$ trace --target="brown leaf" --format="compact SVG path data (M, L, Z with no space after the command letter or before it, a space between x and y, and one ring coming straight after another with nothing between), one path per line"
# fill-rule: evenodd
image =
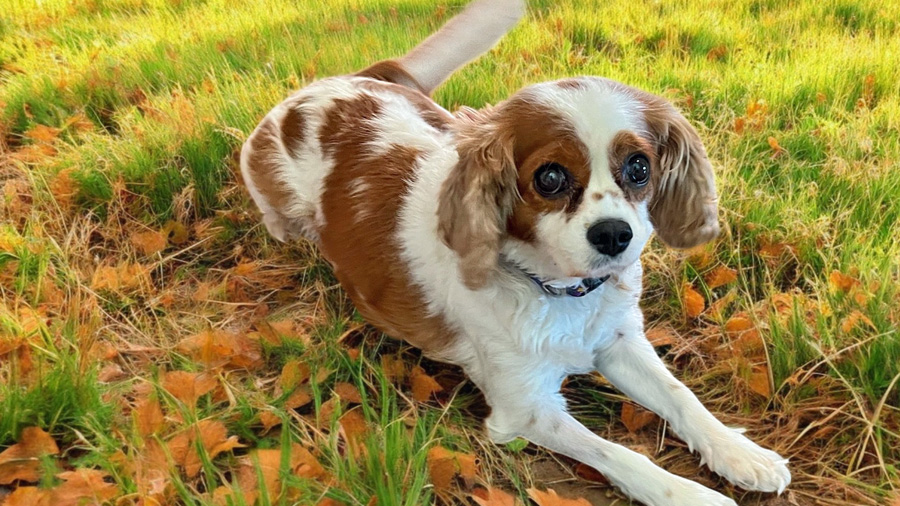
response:
M520 503L516 497L500 489L491 487L487 488L479 488L473 491L472 495L470 497L480 506L518 506Z
M8 495L2 505L5 506L51 506L51 495L49 491L32 486L19 486Z
M306 382L310 377L311 371L308 365L300 360L295 359L289 361L284 365L279 379L279 383L283 391L289 391Z
M44 455L51 454L59 454L59 449L56 443L50 435L38 427L28 427L23 429L18 442L0 453L0 484L7 485L17 480L35 482L41 478L41 464L39 458Z
M683 285L683 304L686 315L690 318L698 318L705 308L705 301L702 295L693 288L688 282Z
M630 432L635 433L655 420L657 417L654 413L630 402L624 402L622 405L621 419L623 423Z
M714 289L736 281L737 277L737 270L723 266L718 266L718 267L706 274L705 279L706 283L709 289Z
M584 480L602 484L609 485L609 480L601 473L592 467L582 463L577 463L575 467L575 474Z
M767 398L771 397L771 388L769 378L768 368L765 364L753 367L748 380L748 387L754 392L762 396Z
M778 141L775 137L771 136L767 139L768 144L773 151L773 157L777 156L785 152L785 148L781 147Z
M859 280L851 276L844 274L834 269L829 276L829 285L832 291L838 291L846 293L860 284Z
M297 409L310 403L313 399L308 385L303 385L296 388L287 398L284 403L284 407L287 409Z
M326 475L325 470L311 452L298 444L293 443L291 449L291 471L297 476L308 479L320 479Z
M853 310L849 315L842 320L841 325L841 330L845 333L851 332L859 323L861 321L867 324L871 329L876 330L877 329L873 322L859 310Z
M23 135L28 138L36 142L51 143L57 139L61 131L59 128L52 127L45 125L38 124L25 132Z
M401 357L395 356L383 355L381 358L381 364L384 375L389 380L399 382L404 381L408 374L407 364Z
M654 347L666 346L674 344L677 340L677 337L672 328L668 326L659 326L646 330L645 336Z
M149 231L141 232L137 232L131 235L130 241L139 251L145 255L151 255L164 250L167 246L167 239L165 235L157 231L151 230Z
M282 424L282 419L278 416L270 411L264 411L259 413L259 418L266 432L267 431L278 425Z
M163 226L162 231L163 236L167 238L168 242L176 246L184 244L189 239L189 232L185 225L179 222L170 220Z
M114 266L107 265L98 267L92 279L91 286L94 290L108 290L116 292L120 292L131 291L143 287L148 287L150 283L149 272L146 267L136 263L124 262Z
M162 385L164 389L177 399L183 402L190 407L194 407L198 399L202 396L210 392L218 386L218 379L214 376L204 373L193 373L185 371L172 371L165 373L162 381Z
M340 435L344 440L351 455L357 458L361 456L365 450L365 438L367 431L367 426L360 409L354 409L342 415L339 420L340 430Z
M345 382L337 382L334 387L334 391L341 399L350 403L361 404L362 400L359 390L352 384Z
M263 365L262 349L259 342L242 333L235 333L222 330L206 330L183 340L176 346L178 350L209 368L228 366L237 368L254 369Z
M208 420L201 420L195 425L175 435L168 443L169 452L175 464L183 468L186 476L192 478L198 475L203 461L197 450L198 442L210 459L225 451L244 446L238 442L237 436L227 437L227 430L224 424L218 421Z
M538 506L591 506L590 502L582 498L572 499L568 499L558 496L554 490L548 489L546 492L531 488L526 490L530 498L537 503Z
M432 483L437 491L445 491L450 489L454 477L459 476L464 482L467 488L472 486L476 477L478 468L478 460L475 455L452 451L440 446L433 446L428 453L426 459Z
M122 379L127 376L124 370L117 364L109 364L104 366L99 373L97 378L99 382L106 383Z
M51 503L55 506L80 506L86 504L100 504L108 501L118 496L120 492L115 484L104 481L107 474L97 470L83 468L57 474L56 476L65 482L51 490Z
M421 402L426 402L431 399L431 396L435 393L443 391L443 389L434 378L428 375L419 365L412 369L411 378L412 393L414 400Z
M164 427L165 419L160 405L158 401L155 397L148 397L138 401L132 413L139 434L145 437L158 432Z

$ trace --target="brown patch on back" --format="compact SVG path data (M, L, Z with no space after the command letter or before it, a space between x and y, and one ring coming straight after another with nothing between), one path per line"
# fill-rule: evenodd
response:
M290 191L276 179L275 174L279 170L282 157L279 147L280 143L278 127L272 119L266 116L248 140L247 145L250 150L246 160L246 166L253 184L271 207L276 210L285 208L289 204L291 197Z
M281 121L281 135L283 142L289 153L293 156L298 156L304 142L305 130L305 119L298 107L303 104L300 101L287 104L287 112Z
M555 82L556 86L565 89L579 90L584 88L584 83L580 79L574 78L565 78L567 79L562 79Z
M418 112L427 124L440 131L445 131L449 129L449 125L453 118L448 112L440 107L427 96L416 90L388 82L375 81L361 83L362 88L373 91L383 91L399 95L405 98Z
M590 159L588 149L576 135L570 123L548 108L525 100L521 100L507 105L502 125L509 130L514 139L514 157L518 172L517 187L520 197L507 221L508 234L521 240L529 242L534 240L537 220L543 214L562 211L571 216L579 207L590 178ZM533 184L534 174L541 165L554 161L565 167L572 178L572 186L568 194L555 198L546 198L536 191Z
M400 257L400 245L396 236L401 205L416 174L418 152L410 147L395 145L386 154L374 157L368 152L366 142L372 139L368 123L383 107L376 97L361 95L353 99L335 101L319 134L323 148L334 160L334 166L325 181L321 200L325 224L319 231L321 251L334 267L335 275L366 320L393 337L403 339L429 353L437 353L453 342L455 333L441 317L430 315L423 291L412 282L406 262ZM356 198L363 203L369 202L364 215L359 215L359 207L347 203L349 191L361 180L366 183Z
M400 85L419 92L424 95L429 94L408 71L397 60L382 60L354 74L355 76L372 78L377 80Z
M622 190L627 200L633 205L646 199L652 194L654 183L660 177L656 151L649 141L630 131L620 131L611 141L608 148L610 170L616 182ZM644 187L637 187L624 179L623 167L628 158L634 154L643 154L649 160L651 179Z

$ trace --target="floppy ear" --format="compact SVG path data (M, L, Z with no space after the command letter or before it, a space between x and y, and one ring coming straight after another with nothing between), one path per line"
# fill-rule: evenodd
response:
M438 205L438 220L439 234L446 245L457 253L464 283L470 288L477 289L484 285L498 261L502 238L507 218L512 211L517 196L516 183L517 174L512 149L512 135L496 124L480 122L476 112L457 117L468 123L459 131L457 149L460 158L441 188Z
M660 173L656 182L654 195L650 205L651 220L660 238L668 245L678 248L690 248L714 239L719 233L717 213L717 195L713 172L704 147L696 131L672 105L655 95L644 112L648 127L657 145Z

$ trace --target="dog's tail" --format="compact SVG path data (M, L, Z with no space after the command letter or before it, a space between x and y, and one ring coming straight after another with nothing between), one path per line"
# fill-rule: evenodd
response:
M408 86L429 94L456 70L489 50L521 19L525 11L525 0L475 0L440 29L404 56L394 60L382 61L358 73L362 76L371 77Z

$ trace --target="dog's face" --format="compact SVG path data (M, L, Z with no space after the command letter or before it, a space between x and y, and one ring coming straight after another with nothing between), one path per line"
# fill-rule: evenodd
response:
M482 284L501 251L506 258L543 279L600 277L620 270L636 261L654 228L664 241L675 247L690 247L710 240L718 233L715 187L711 168L697 133L673 107L660 98L611 81L595 78L579 78L529 86L492 110L461 115L458 148L460 160L444 187L439 212L441 230L447 244L459 254L465 280L471 287Z

